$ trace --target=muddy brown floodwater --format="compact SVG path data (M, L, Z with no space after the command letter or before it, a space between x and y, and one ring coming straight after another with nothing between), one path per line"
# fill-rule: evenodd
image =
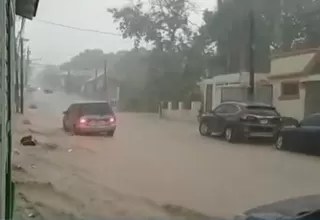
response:
M175 217L205 219L210 217L193 210L176 205L168 204L157 204L156 202L140 197L118 192L104 185L90 170L101 162L95 149L90 149L90 147L101 147L106 140L103 137L73 137L63 132L56 120L56 115L46 111L41 110L41 103L37 110L33 108L27 110L24 116L15 115L14 134L13 145L14 143L13 156L13 178L16 185L16 192L17 196L16 205L16 219L55 219L58 217L62 219L105 218L115 217L148 218L153 217L170 218ZM20 138L26 135L32 135L38 142L36 146L22 146L19 142ZM99 174L104 175L100 168ZM91 140L86 142L86 138Z
M320 162L319 158L278 151L267 145L239 144L230 144L217 139L201 137L198 133L196 124L165 120L161 120L155 115L148 114L118 113L117 118L118 127L114 138L83 136L71 136L63 132L61 122L62 112L76 97L56 93L49 95L37 94L32 101L38 104L37 109L28 109L24 117L20 117L16 122L14 137L15 149L14 159L15 167L14 177L18 184L18 190L22 207L32 204L41 212L54 216L61 214L79 217L148 217L197 216L201 218L205 216L230 216L260 205L288 198L320 193L320 175L314 175L314 170L320 170ZM22 147L19 143L20 136L33 134L40 144L34 147ZM204 216L190 210L196 210L205 214ZM27 119L30 123L22 122Z

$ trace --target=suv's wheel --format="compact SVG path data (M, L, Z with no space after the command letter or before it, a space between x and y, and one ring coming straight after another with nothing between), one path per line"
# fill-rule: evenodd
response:
M278 135L275 145L275 148L279 150L282 150L283 148L283 137L280 135Z
M80 133L79 129L77 129L76 125L73 125L72 131L72 135L79 135Z
M201 121L199 125L199 131L202 136L209 136L210 132L209 134L209 128L207 122L205 122Z
M226 141L228 141L230 143L235 143L237 141L237 137L236 134L235 129L231 127L227 127L225 130L225 137Z

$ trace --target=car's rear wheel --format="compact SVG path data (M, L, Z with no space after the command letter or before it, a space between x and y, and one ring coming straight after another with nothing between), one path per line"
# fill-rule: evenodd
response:
M80 135L80 131L79 130L76 126L77 125L73 125L72 131L72 135Z
M68 129L64 121L63 122L63 130L66 132L68 132Z
M277 138L275 145L275 148L278 150L282 150L283 148L283 138L280 134Z
M199 125L199 131L202 136L209 136L210 132L209 131L209 127L207 122L205 122L201 121Z
M227 127L225 130L225 137L226 141L230 143L234 143L238 141L238 139L235 129L232 127Z
M113 131L108 131L106 134L107 137L113 137L115 132L115 130L111 130Z

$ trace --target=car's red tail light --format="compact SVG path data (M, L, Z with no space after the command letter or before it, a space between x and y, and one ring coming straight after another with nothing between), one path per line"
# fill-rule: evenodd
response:
M102 119L107 123L115 123L116 122L116 118L113 116L111 116L105 119Z
M87 121L85 118L80 118L79 122L80 124L84 124L88 122Z

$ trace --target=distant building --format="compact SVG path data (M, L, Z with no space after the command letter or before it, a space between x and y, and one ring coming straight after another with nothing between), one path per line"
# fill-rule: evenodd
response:
M303 119L306 116L311 114L320 112L320 98L319 94L320 90L320 51L317 47L313 49L310 49L284 53L277 56L273 59L271 71L268 75L268 79L273 85L273 104L279 111L279 112L285 116L293 117L299 120Z

